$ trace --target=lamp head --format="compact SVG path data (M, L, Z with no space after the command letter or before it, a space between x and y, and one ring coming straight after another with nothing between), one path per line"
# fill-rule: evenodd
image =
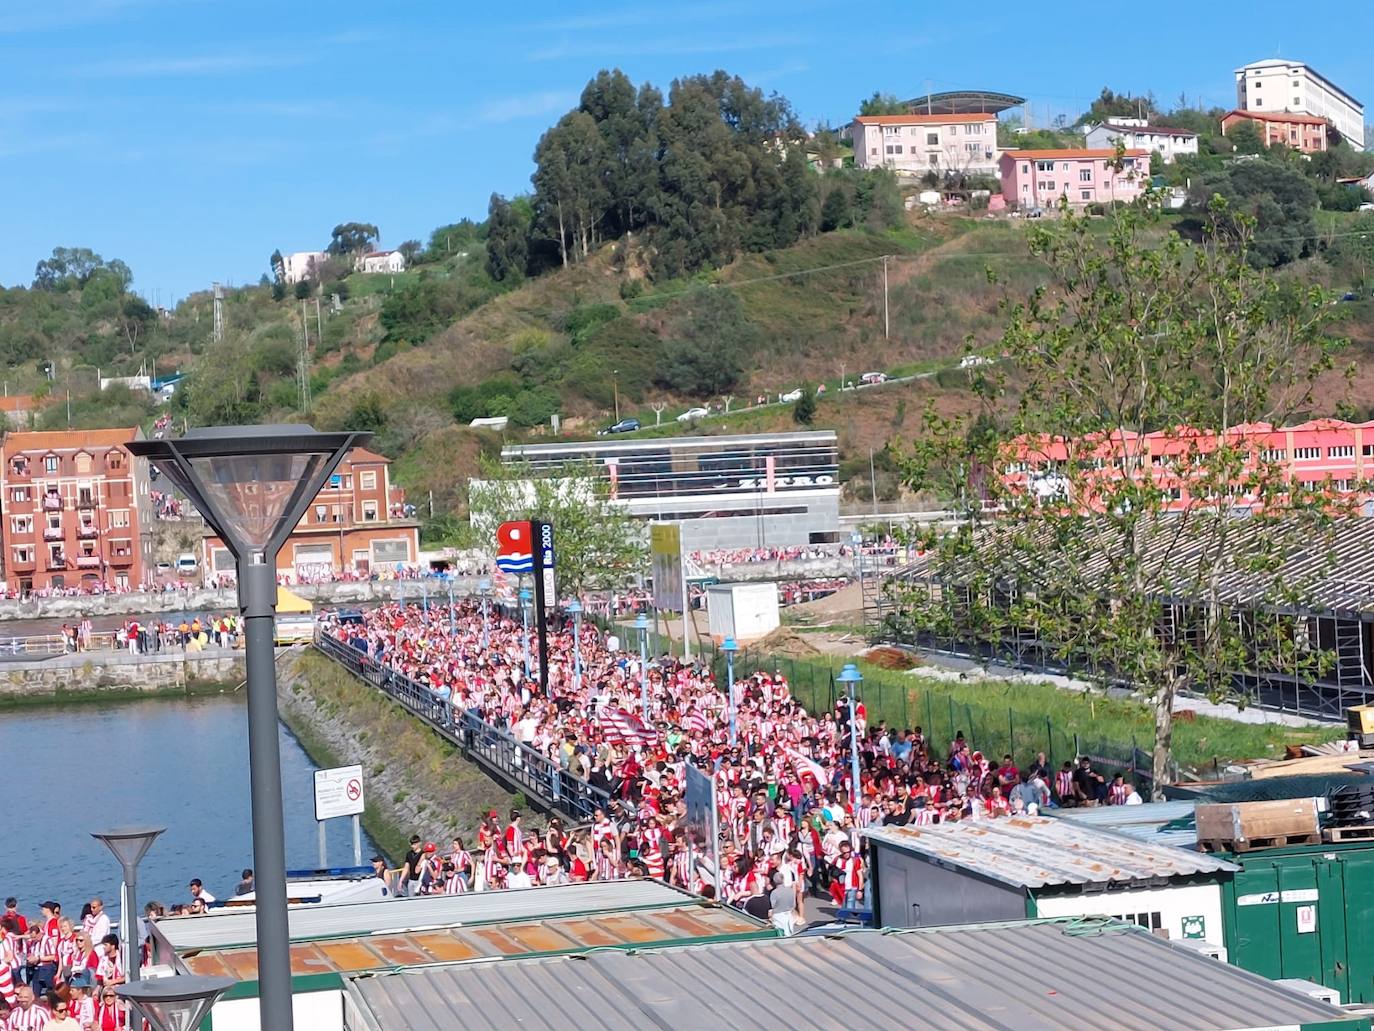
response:
M637 617L634 624L634 628L641 631L649 629L649 621L646 615L642 612L640 612Z
M738 644L732 635L725 638L720 646L720 650L730 653L735 653L738 649Z
M125 999L146 1019L155 1031L193 1031L198 1028L215 1003L236 981L232 978L220 976L178 975L120 985L115 988L116 994Z
M129 827L117 828L102 832L92 832L92 836L106 845L126 871L133 870L147 853L158 836L167 828L150 826Z
M568 613L574 615L582 614L583 608L580 602L575 599L567 604L565 608Z
M862 682L863 676L854 663L847 663L836 677L837 681L847 684L856 684Z
M371 433L320 432L303 425L200 427L179 438L132 441L126 446L133 455L149 460L190 499L236 559L264 561L266 555L276 553L347 451L371 439Z
M528 603L533 597L532 591L528 588L521 588L518 595L521 604Z

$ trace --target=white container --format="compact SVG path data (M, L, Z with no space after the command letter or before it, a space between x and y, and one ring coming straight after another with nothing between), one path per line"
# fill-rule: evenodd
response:
M708 586L707 595L711 636L718 644L728 637L733 637L738 644L743 645L761 639L779 627L780 619L777 587L775 583L754 583L717 584Z

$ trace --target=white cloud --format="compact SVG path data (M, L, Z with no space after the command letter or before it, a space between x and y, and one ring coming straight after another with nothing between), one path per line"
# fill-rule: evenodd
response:
M512 96L491 100L480 106L467 123L471 125L497 124L568 111L577 101L577 94L570 91L552 90L533 94Z

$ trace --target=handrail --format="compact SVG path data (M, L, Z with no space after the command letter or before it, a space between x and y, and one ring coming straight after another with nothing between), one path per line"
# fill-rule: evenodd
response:
M469 710L457 715L447 698L347 644L338 641L317 629L313 644L317 650L365 682L382 691L428 725L436 733L462 749L464 754L544 806L578 822L590 822L597 807L609 811L610 794L565 770L561 766Z

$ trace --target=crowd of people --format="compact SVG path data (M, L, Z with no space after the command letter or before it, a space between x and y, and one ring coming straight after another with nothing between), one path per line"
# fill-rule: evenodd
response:
M386 605L344 624L324 615L321 630L419 684L457 716L467 712L507 732L573 777L605 792L610 800L587 829L525 828L516 814L501 828L491 812L474 848L419 843L396 876L424 891L460 891L571 879L652 876L710 896L715 891L713 874L690 862L684 792L689 765L715 779L721 841L721 890L726 902L766 915L785 932L794 929L809 891L830 896L839 907L866 908L863 828L873 824L922 825L940 822L994 819L1055 805L1126 804L1140 799L1131 786L1096 772L1087 758L1054 772L1043 752L1021 770L1009 754L996 764L959 733L945 746L928 740L921 728L891 728L842 697L831 712L809 713L792 695L781 672L757 671L736 681L731 702L708 668L664 656L648 664L648 712L642 710L639 655L623 649L619 636L584 621L578 649L566 620L550 632L547 693L526 672L522 623L514 615L463 603L450 623L449 608ZM849 748L851 718L859 741L859 785L853 789Z
M782 582L778 584L779 603L784 607L811 601L831 595L847 586L852 581L845 577L832 577Z
M149 495L155 518L162 520L175 521L181 520L195 511L188 501L169 492L150 490Z

